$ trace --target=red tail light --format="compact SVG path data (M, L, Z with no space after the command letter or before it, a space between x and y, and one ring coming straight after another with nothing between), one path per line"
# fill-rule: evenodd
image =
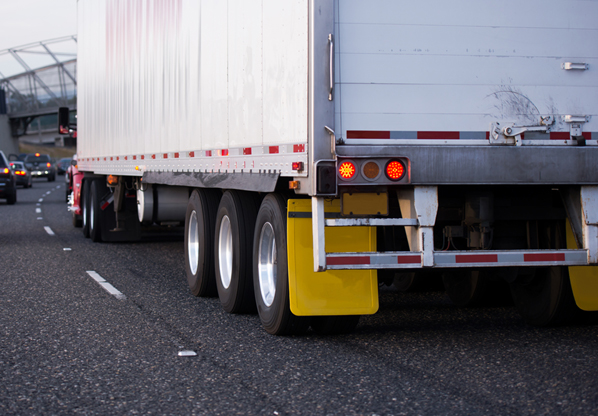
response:
M23 171L15 171L15 174L21 176L23 176L27 174Z
M47 167L50 168L51 167L51 163L47 163Z
M342 163L339 167L338 172L339 170L339 175L344 179L351 179L355 175L356 171L355 165L351 162L347 161Z
M387 163L385 171L387 178L393 181L398 181L403 177L405 173L405 169L404 164L397 160L392 160Z
M8 174L9 173L9 169L8 168L4 168L3 172L4 174Z

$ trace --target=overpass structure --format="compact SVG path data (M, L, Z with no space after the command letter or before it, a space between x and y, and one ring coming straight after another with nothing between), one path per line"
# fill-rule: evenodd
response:
M77 64L77 37L73 35L29 44L0 51L0 114L6 114L10 124L11 136L16 137L24 135L30 126L39 132L58 128L56 118L51 116L57 114L59 107L68 107L72 110L76 110L77 88L76 76Z

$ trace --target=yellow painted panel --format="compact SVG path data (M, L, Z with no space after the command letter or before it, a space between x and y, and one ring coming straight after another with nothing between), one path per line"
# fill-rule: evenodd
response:
M569 274L574 297L577 305L580 309L588 311L598 311L598 266L569 266ZM566 230L567 234L567 249L576 249L577 247L575 240L569 221L567 220Z
M388 195L385 191L380 193L342 193L342 209L343 215L388 215Z
M375 313L378 309L378 295L377 272L373 270L336 270L317 273L313 272L313 249L310 199L288 200L288 212L309 213L288 218L287 235L290 302L291 311L296 315L305 316L328 315L362 315ZM376 227L326 227L326 252L363 252L376 250ZM340 212L340 204L338 200L326 201L325 212Z

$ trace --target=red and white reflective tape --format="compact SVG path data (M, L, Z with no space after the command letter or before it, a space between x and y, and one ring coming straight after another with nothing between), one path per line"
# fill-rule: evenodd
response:
M347 139L358 139L375 140L379 139L388 140L489 140L489 132L481 131L387 131L347 130ZM549 132L549 140L571 140L570 132ZM548 138L546 133L527 133L527 139L544 139ZM582 136L587 140L598 139L598 133L586 132L582 132ZM521 139L526 139L526 135L524 132Z
M434 259L436 267L455 267L470 266L485 267L508 266L539 266L562 265L588 265L588 255L587 250L520 250L516 251L504 251L472 252L460 251L434 252Z
M101 207L100 207L102 211L106 209L114 200L114 195L112 194L110 194L110 197L106 200L101 201L102 203Z
M119 156L95 157L83 157L78 160L82 162L117 161L121 158L124 160L146 160L191 158L210 157L220 157L250 155L277 155L281 153L292 154L302 154L306 153L306 143L297 144L266 146L261 146L221 149L199 150L184 152L156 153Z
M559 266L588 265L588 250L514 250L512 251L448 251L434 252L434 266L438 268L479 267L533 266ZM422 267L422 252L386 252L384 253L326 253L327 269L387 269L418 268Z

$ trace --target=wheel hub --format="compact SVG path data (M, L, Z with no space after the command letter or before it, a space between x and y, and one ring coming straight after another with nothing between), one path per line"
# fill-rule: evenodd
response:
M229 217L225 215L222 219L220 227L218 246L218 250L219 256L218 256L220 275L220 279L224 288L227 290L231 282L232 270L232 258L233 250L231 224Z
M276 291L277 275L277 257L276 244L273 227L268 221L263 226L260 235L259 241L258 268L260 291L262 299L265 305L269 307L273 303Z
M189 220L188 243L188 256L189 266L192 274L195 275L197 271L198 267L199 257L199 234L198 229L197 214L195 210L191 214Z

